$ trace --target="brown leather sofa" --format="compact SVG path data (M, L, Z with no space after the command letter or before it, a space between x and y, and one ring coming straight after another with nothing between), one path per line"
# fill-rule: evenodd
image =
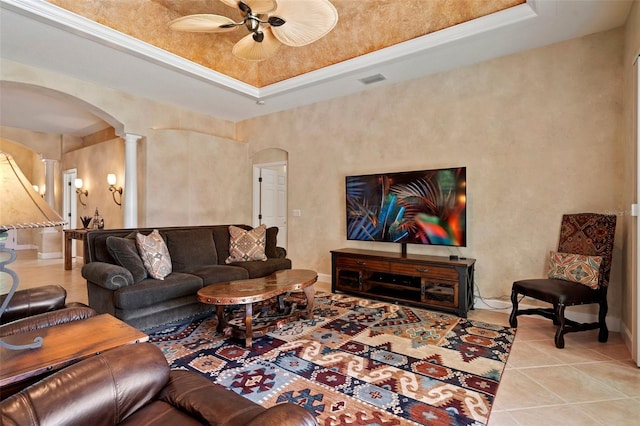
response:
M0 424L7 426L14 425L82 425L169 425L176 426L203 425L306 426L317 425L315 417L302 407L291 403L282 404L266 409L241 396L214 383L194 372L170 369L160 349L149 342L122 346L87 359L65 368L0 402Z
M43 286L16 291L7 306L0 319L0 337L31 331L87 318L96 315L96 311L81 303L75 302L67 304L66 299L67 294L65 289L58 285L47 285ZM4 303L7 295L1 295L0 300L0 306Z

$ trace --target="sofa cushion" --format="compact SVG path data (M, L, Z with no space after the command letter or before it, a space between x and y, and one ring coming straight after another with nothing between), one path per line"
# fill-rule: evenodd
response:
M218 262L215 243L210 229L192 229L190 230L179 230L166 232L167 246L170 254L173 271L182 272L204 265L216 265Z
M144 265L142 259L139 254L136 245L135 234L133 233L133 238L128 237L124 238L112 236L107 237L106 241L107 249L111 255L119 265L129 270L133 277L134 282L138 282L148 277L147 270Z
M265 253L268 258L275 258L280 257L276 248L277 244L277 237L279 229L278 227L271 227L266 230L266 234Z
M279 270L287 269L291 269L292 265L291 260L286 258L276 258L265 261L251 261L234 263L233 265L247 270L249 278L255 278L267 276Z
M140 233L136 233L136 245L142 261L150 276L159 280L163 280L172 270L171 260L167 246L156 228L150 234L146 236Z
M205 265L189 271L188 272L201 278L202 278L204 286L215 283L226 282L230 281L247 279L250 277L247 269L238 266L226 265Z
M121 288L114 292L114 304L116 308L125 309L136 309L151 306L162 303L172 299L190 295L195 295L199 289L203 287L203 280L199 277L194 275L176 272L173 272L166 276L164 280L156 280L149 278L132 285Z
M266 226L263 224L251 230L246 230L233 226L229 226L230 239L229 256L225 262L228 263L258 260L263 261L268 259L265 254L266 238Z

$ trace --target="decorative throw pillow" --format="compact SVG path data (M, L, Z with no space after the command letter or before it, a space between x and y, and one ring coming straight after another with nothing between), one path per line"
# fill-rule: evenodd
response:
M147 272L136 246L135 234L133 238L126 237L124 238L112 236L107 237L106 242L107 250L118 264L131 272L135 283L147 278Z
M227 264L235 262L239 262L256 260L261 261L267 261L267 256L265 255L266 235L266 226L265 224L248 231L235 226L229 226L230 239L229 256L225 261Z
M172 266L170 256L166 245L158 230L155 229L147 236L137 232L136 237L136 244L144 265L150 276L156 279L163 280L166 276L172 272Z
M598 289L599 285L599 271L602 260L602 256L590 256L568 253L561 253L550 251L548 278L559 279L579 283L587 286L593 289Z

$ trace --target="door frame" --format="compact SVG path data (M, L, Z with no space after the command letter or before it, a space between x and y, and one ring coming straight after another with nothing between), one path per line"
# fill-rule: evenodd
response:
M74 229L77 223L77 198L75 192L75 180L77 177L77 169L75 168L64 170L63 175L63 218L65 222L62 229ZM76 245L75 239L72 243L72 257L76 257Z

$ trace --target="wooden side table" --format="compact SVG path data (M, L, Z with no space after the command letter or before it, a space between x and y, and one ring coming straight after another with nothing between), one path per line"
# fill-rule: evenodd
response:
M6 342L17 345L32 341L37 336L43 337L43 344L41 348L20 350L11 350L4 348L0 348L0 386L3 396L7 396L27 384L31 383L44 375L48 374L95 354L120 346L148 341L149 337L144 333L108 314L102 314L93 317L68 323L3 337Z
M72 270L72 240L80 240L84 242L86 234L89 230L87 229L63 229L65 238L64 241L64 270Z

